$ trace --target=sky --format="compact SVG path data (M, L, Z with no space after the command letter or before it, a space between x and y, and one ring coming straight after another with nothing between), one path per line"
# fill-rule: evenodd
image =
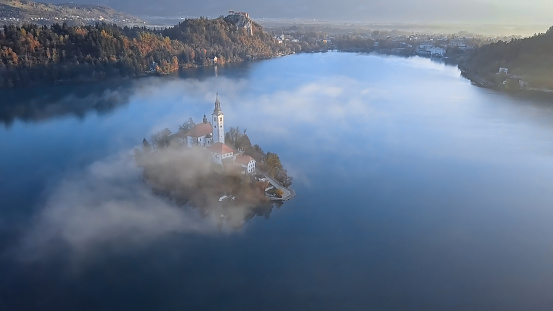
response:
M313 0L236 0L232 1L224 0L199 1L165 0L74 0L71 2L107 5L115 9L125 12L138 15L189 16L200 16L215 17L226 14L227 10L247 11L254 18L302 18L347 21L411 23L442 23L446 22L491 24L498 23L508 24L513 23L522 24L549 23L553 18L553 5L547 0L446 0ZM49 0L54 3L67 3L69 0Z

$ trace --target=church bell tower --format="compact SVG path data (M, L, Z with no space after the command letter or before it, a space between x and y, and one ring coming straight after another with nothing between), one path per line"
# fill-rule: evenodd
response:
M215 107L212 116L212 121L213 130L212 128L213 139L213 143L220 142L224 144L225 143L224 122L224 116L221 110L220 103L218 97L218 92L216 96Z

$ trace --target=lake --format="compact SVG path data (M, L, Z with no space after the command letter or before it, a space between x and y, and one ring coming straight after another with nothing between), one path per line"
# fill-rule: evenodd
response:
M509 96L471 85L456 68L421 58L405 58L339 53L296 55L259 62L189 71L178 77L155 77L123 82L0 91L0 310L484 310L550 310L553 305L553 122L553 104ZM133 148L159 130L168 128L175 132L190 116L197 122L212 112L217 91L227 127L237 126L266 151L276 152L294 180L295 198L261 216L245 219L233 227L152 194L132 161Z

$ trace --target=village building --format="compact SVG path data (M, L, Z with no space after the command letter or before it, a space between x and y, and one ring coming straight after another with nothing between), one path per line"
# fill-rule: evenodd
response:
M244 171L249 174L255 172L255 166L256 162L251 156L242 154L239 154L236 158L235 163L241 166Z
M211 152L212 158L214 162L219 164L223 164L223 160L229 159L230 158L233 162L235 161L235 157L234 150L230 147L226 145L223 143L217 142L210 147L209 150Z

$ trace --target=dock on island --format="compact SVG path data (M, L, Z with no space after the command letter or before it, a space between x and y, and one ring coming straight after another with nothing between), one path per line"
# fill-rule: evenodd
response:
M275 197L270 197L270 200L277 201L287 201L295 197L296 194L294 190L284 187L281 183L277 181L273 178L269 176L266 172L259 170L256 171L261 174L268 180L271 185L277 189L282 190L283 194L281 198Z

